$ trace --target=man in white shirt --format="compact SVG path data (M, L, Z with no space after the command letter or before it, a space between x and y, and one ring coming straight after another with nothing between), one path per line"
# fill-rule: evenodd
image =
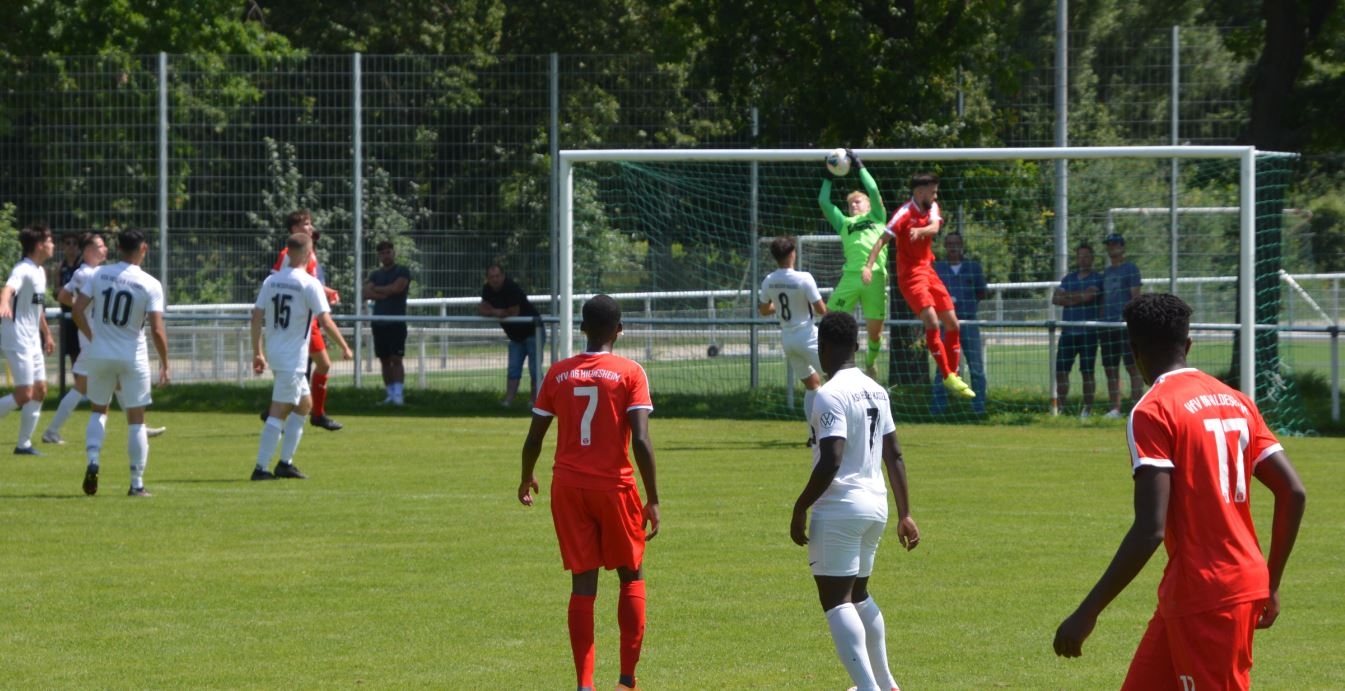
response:
M250 328L254 354L253 369L258 376L265 371L269 362L275 378L271 404L261 436L256 464L251 477L252 481L271 480L280 478L303 479L307 477L292 463L303 433L304 422L314 403L305 370L309 351L310 326L314 317L332 340L341 346L343 357L351 358L351 351L332 318L329 304L322 284L305 269L312 251L312 237L301 232L287 238L288 264L265 279L254 306ZM280 458L273 472L267 468L279 444ZM263 354L263 333L265 337L265 349Z
M16 455L44 455L32 447L32 436L37 427L43 401L47 392L45 357L55 351L55 344L45 318L46 273L42 266L54 254L54 244L50 229L42 225L31 225L20 230L19 238L24 258L16 264L0 292L0 347L8 362L15 385L14 391L0 399L0 417L21 408L19 435L14 451Z
M82 350L80 358L88 377L87 392L92 412L86 431L87 468L83 488L87 495L96 495L108 406L115 391L126 414L128 425L127 449L130 460L130 496L149 497L143 481L149 451L144 420L146 407L152 402L150 368L144 326L148 322L159 362L158 385L165 386L170 382L167 340L163 317L165 299L160 282L140 268L149 250L145 235L137 229L125 229L118 236L119 262L99 267L80 288L72 310L72 317L87 341L87 349Z
M827 314L818 326L819 359L830 380L818 390L811 420L817 441L812 475L794 505L789 533L796 544L808 546L808 558L836 652L859 691L898 689L887 662L884 617L867 590L877 548L888 519L888 502L882 474L885 465L899 514L897 533L902 546L911 551L919 544L919 529L910 514L904 463L896 435L887 391L855 367L854 356L858 349L858 325L849 313L835 312ZM807 519L811 508L811 527Z
M804 396L805 420L810 419L815 395L821 384L817 345L817 332L814 319L827 313L826 307L814 278L810 273L795 271L796 249L794 238L780 235L771 242L770 250L779 267L763 279L759 301L759 313L763 316L778 315L780 319L782 348L793 373L800 378L806 389ZM812 446L816 442L810 435L808 445Z

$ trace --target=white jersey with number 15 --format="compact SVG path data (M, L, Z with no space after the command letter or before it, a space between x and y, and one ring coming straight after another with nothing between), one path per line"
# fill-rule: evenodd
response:
M263 328L266 357L273 372L302 372L306 369L312 318L331 310L320 282L305 271L287 265L264 281L254 308L263 311Z

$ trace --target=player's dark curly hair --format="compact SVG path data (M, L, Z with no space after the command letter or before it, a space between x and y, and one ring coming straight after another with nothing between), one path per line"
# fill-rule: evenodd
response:
M618 302L610 296L605 294L599 294L586 301L582 308L582 315L583 323L591 329L614 329L621 322L622 312Z
M1123 317L1127 324L1128 332L1135 345L1143 350L1183 348L1189 335L1189 326L1192 308L1177 296L1165 293L1142 294L1128 303L1123 310Z
M846 312L828 312L818 325L818 340L846 351L852 351L857 348L858 340L858 328L857 323L852 315Z
M794 238L788 235L775 237L770 246L770 251L777 263L782 261L790 255L796 249Z
M930 172L918 172L911 177L910 184L910 189L913 191L918 188L930 185L939 185L940 179L937 174Z
M48 226L39 223L30 225L21 229L18 234L23 256L27 257L33 253L38 245L51 236L51 231Z

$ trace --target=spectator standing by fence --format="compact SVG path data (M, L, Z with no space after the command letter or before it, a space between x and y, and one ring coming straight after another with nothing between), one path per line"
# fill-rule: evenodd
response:
M1101 319L1107 322L1122 322L1124 306L1141 294L1141 273L1136 265L1126 259L1125 241L1123 236L1117 233L1111 233L1103 240L1110 263L1103 273L1104 288ZM1106 417L1116 419L1122 418L1119 367L1122 363L1130 377L1131 401L1137 401L1145 388L1136 365L1125 326L1102 327L1099 335L1102 364L1107 381L1110 409Z
M545 329L537 329L539 313L530 302L526 293L517 283L507 276L499 264L493 264L486 270L486 282L483 286L478 310L481 316L496 318L502 320L501 325L509 340L506 391L502 404L505 408L511 406L518 392L524 360L528 363L530 382L530 400L535 401L539 380L538 374L540 351L545 341ZM535 318L532 323L508 323L503 320L519 316Z
M373 300L373 315L378 316L405 316L407 311L407 299L412 278L410 271L406 266L396 264L395 244L385 239L377 244L376 249L380 267L371 272L363 286L365 299ZM381 372L386 391L386 398L380 404L404 405L404 355L407 336L407 325L405 321L374 321L372 325L375 353L380 362Z

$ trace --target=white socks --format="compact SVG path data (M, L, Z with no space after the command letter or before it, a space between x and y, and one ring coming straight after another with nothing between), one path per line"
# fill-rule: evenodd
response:
M292 462L303 434L306 416L291 412L284 424L283 439L280 446L280 461Z
M145 470L149 450L145 424L129 424L127 447L130 460L130 486L134 489L144 488L143 475Z
M95 467L99 466L99 459L104 438L106 421L107 417L105 413L92 413L86 429L86 449L88 464Z
M865 629L865 641L871 668L875 678L884 689L898 688L898 684L891 672L887 655L885 639L885 623L882 612L871 596L862 601L853 605Z
M876 682L866 646L866 634L864 625L854 605L850 603L844 603L824 613L826 618L837 654L859 691L882 691Z
M256 461L256 467L261 470L267 470L280 440L282 433L282 421L275 417L268 417L261 434L258 453Z
M2 417L13 411L18 409L19 405L14 398L12 394L8 394L3 397L0 397L0 417Z
M62 427L78 406L86 399L85 395L80 393L76 388L70 388L60 402L57 409L47 429L49 432L59 432Z
M33 434L37 427L43 402L39 400L30 400L22 406L17 447L22 448L31 447Z

